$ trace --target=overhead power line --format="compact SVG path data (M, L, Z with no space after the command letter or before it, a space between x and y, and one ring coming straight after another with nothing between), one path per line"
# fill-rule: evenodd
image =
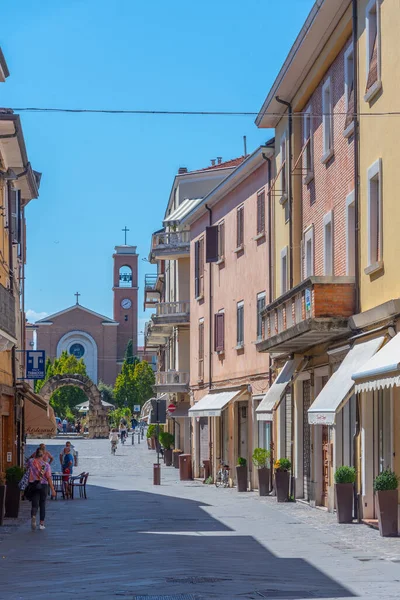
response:
M18 107L10 109L16 112L49 113L96 114L136 115L140 115L181 116L237 116L242 117L253 116L257 116L260 112L242 111L207 111L185 110L153 110L131 109L101 109L79 108L55 108L33 107ZM347 116L351 113L343 112L324 113L308 112L293 112L293 118L301 117L305 114L315 117L322 117L326 115L335 117L340 116ZM400 116L400 110L398 111L392 111L369 113L352 113L352 117L372 117L395 116ZM265 114L269 116L282 117L287 116L287 113L281 113L269 112Z

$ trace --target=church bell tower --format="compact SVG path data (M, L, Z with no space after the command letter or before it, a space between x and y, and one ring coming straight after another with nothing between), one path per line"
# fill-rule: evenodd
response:
M136 246L126 245L126 236L127 228L125 228L125 245L115 246L115 253L113 254L114 266L113 292L114 294L114 312L113 317L119 324L117 338L117 362L123 361L124 356L127 344L132 338L133 344L133 354L137 355L137 346L138 304L138 255L136 252Z

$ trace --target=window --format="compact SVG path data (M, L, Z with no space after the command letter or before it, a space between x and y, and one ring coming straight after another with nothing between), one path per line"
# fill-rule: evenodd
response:
M346 275L351 276L355 276L355 257L356 239L355 216L355 200L354 191L346 197Z
M304 183L308 183L312 179L313 175L313 148L312 129L311 125L312 121L311 112L311 105L306 110L303 115L303 149L304 147L303 156L303 165Z
M257 235L259 236L265 234L265 191L260 191L257 196Z
M119 270L119 287L124 288L132 287L132 269L127 265L123 265Z
M367 6L366 11L366 92L363 100L368 101L381 89L381 68L380 45L380 0L370 0Z
M224 329L224 314L223 309L214 315L214 343L216 352L224 352L225 348Z
M322 109L323 117L322 115L323 135L323 155L321 159L323 163L327 162L333 155L333 107L332 98L331 81L329 77L322 87Z
M224 221L221 221L218 226L218 259L219 261L223 261L225 257L225 225Z
M306 279L314 275L314 230L313 225L307 229L304 235L304 278Z
M345 95L345 110L346 114L344 135L348 137L354 132L354 114L355 110L354 101L354 56L353 45L351 44L345 53L344 58Z
M378 159L368 170L368 260L368 267L366 271L368 274L382 267L383 248L382 245L382 202L381 179L381 174L382 168L381 159Z
M202 298L203 294L204 267L204 238L200 238L199 240L195 242L195 298Z
M5 184L3 187L3 207L2 211L4 218L4 227L8 228L9 213L8 215L9 207L9 191L8 186L5 182Z
M199 319L198 336L198 344L199 342L198 351L198 377L199 381L203 381L204 377L204 319Z
M281 139L280 149L281 167L281 204L287 200L287 151L286 136L286 132Z
M238 349L243 348L244 344L244 302L242 301L238 303L237 304L237 344L236 348Z
M237 208L237 249L242 249L244 244L244 207L243 205Z
M281 252L281 295L286 293L288 289L288 250L287 245Z
M262 338L262 329L263 323L262 312L265 307L266 303L266 294L267 293L263 292L257 295L257 340L261 340Z
M20 244L21 238L21 205L20 190L9 189L9 198L11 205L11 228L12 244Z
M324 230L324 276L330 276L334 274L333 253L333 220L332 211L331 211L325 215L323 220Z

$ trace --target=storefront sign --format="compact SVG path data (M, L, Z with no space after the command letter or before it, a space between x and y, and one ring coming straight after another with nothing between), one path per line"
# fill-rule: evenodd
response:
M41 350L27 350L26 355L26 379L45 379L45 351Z

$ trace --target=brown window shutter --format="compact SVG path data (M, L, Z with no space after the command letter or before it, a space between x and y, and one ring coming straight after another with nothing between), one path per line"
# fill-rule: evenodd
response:
M200 284L199 263L199 245L200 247L199 241L196 241L195 244L195 295L196 299L199 296L200 292Z
M18 244L20 240L20 191L18 190L11 189L9 194L9 198L11 211L11 231L12 243Z
M265 229L265 193L263 192L258 195L257 200L257 234L264 233Z
M206 263L218 262L218 226L210 226L206 228Z
M377 45L378 37L376 33L373 48L370 60L369 74L368 76L366 90L367 92L372 86L372 85L378 81L378 49Z
M218 239L218 258L221 259L225 256L225 226L224 222L221 222L218 227L218 234L219 232Z
M350 126L354 119L355 106L354 105L354 84L352 84L348 101L348 108L345 121L345 129L346 129Z
M215 316L215 325L214 329L215 343L215 351L220 352L224 351L224 313L216 313Z
M237 246L238 248L242 246L243 244L243 240L244 218L244 209L242 205L237 211Z

